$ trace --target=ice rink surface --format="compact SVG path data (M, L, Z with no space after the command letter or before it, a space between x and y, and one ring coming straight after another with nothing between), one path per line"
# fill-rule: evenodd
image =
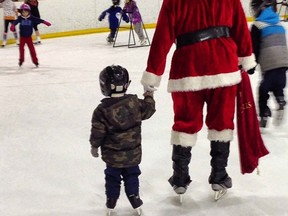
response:
M0 50L0 161L0 216L96 216L105 215L104 162L91 156L89 140L92 112L103 97L100 91L98 78L100 71L108 65L117 64L128 69L132 82L127 92L142 97L143 89L140 83L142 72L145 70L149 47L135 48L122 47L114 48L106 43L106 33L43 40L41 45L35 46L40 65L37 69L32 63L27 46L25 60L22 68L18 67L18 49L16 45L10 45ZM171 56L174 46L168 56L165 75L163 76L161 85L155 93L156 107L157 111L152 118L142 123L142 135L143 157L140 166L142 173L140 177L140 195L144 203L142 208L145 216L210 216L288 216L288 142L287 115L283 126L276 128L269 121L269 126L263 133L263 139L270 154L260 160L260 176L255 173L242 175L240 171L237 135L235 130L227 171L233 180L233 187L222 200L215 202L213 198L214 194L208 182L210 171L210 144L207 138L207 130L205 126L198 135L197 145L192 149L192 160L190 166L190 173L193 181L185 194L182 206L167 180L172 174L170 135L173 119L172 100L166 89ZM122 216L135 215L122 188L121 195L113 215ZM260 79L259 73L250 76L256 101L257 95L257 86ZM127 43L127 32L120 32L119 42ZM276 107L273 96L269 103L274 112ZM155 30L147 30L151 40Z

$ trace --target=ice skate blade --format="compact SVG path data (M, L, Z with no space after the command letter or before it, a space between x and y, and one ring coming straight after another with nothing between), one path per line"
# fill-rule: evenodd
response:
M181 205L183 202L183 194L179 194L179 201Z
M142 209L139 207L135 209L135 210L137 214L137 215L141 216L142 214Z
M215 193L214 200L217 201L223 197L227 192L227 189L222 189L224 190L215 191Z
M277 127L281 126L283 122L284 114L284 110L279 110L276 117L273 121L273 125Z
M112 216L113 210L114 209L111 209L107 208L107 212L106 215L108 216Z

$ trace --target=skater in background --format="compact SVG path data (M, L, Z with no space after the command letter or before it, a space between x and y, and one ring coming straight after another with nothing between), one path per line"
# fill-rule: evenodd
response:
M164 0L160 12L149 54L146 70L143 74L141 82L145 90L154 91L160 84L161 78L165 70L166 58L172 45L176 42L176 49L173 55L171 65L168 86L168 90L172 95L174 114L174 122L171 135L173 170L173 174L170 178L169 182L177 194L184 194L191 181L189 173L189 165L191 158L191 149L196 145L197 135L203 125L203 109L205 102L207 106L205 120L208 130L208 140L210 141L211 171L208 181L215 193L221 193L232 187L232 180L226 171L230 149L230 142L233 138L235 105L235 99L237 91L237 84L241 82L241 76L238 61L246 71L255 69L256 64L252 49L251 38L246 19L240 0L210 0L192 1Z
M140 214L140 207L143 203L139 196L139 181L138 177L141 173L139 166L142 157L141 142L141 124L142 120L148 119L155 113L155 102L153 98L153 92L144 92L144 99L140 99L135 95L125 93L130 83L128 71L123 67L116 65L106 67L102 70L99 76L100 86L102 94L106 97L101 102L94 111L92 119L92 125L90 138L91 152L94 157L98 157L98 148L101 147L102 160L106 163L105 176L105 185L107 200L106 205L110 213L115 206L120 194L121 180L124 180L125 192L133 208Z
M25 0L25 3L29 5L31 9L31 15L36 16L34 17L40 18L40 14L38 6L39 6L39 4L38 0ZM41 40L40 33L38 27L38 23L34 23L33 28L35 32L36 38L35 42L33 43L36 44L41 44Z
M20 42L19 49L20 53L19 62L19 66L23 65L24 59L24 47L26 43L28 46L32 60L33 63L38 67L39 64L36 52L32 41L33 25L36 23L40 24L41 23L46 24L44 25L50 26L51 24L49 22L36 17L30 14L30 6L26 4L22 4L20 8L20 12L21 14L13 23L10 28L10 30L14 32L15 30L15 26L20 23Z
M3 8L4 20L4 29L3 38L2 47L5 47L7 43L7 37L9 26L9 24L12 24L14 20L15 21L18 14L18 12L17 8L15 4L12 0L5 0L0 2L0 8ZM19 41L18 36L16 29L15 30L13 33L15 40L17 45L19 45Z
M141 45L145 45L147 42L147 40L144 35L143 30L142 20L141 15L137 6L136 2L133 0L125 0L125 5L123 9L123 10L124 13L128 13L129 18L133 25L135 31L138 36Z
M253 45L253 47L257 63L259 63L262 73L262 79L259 86L258 93L258 101L260 121L260 127L266 128L268 118L272 115L270 108L268 106L269 92L273 93L276 99L278 106L276 116L274 119L274 125L280 125L283 119L284 109L286 103L284 93L284 89L286 85L286 72L288 68L288 54L286 38L286 31L280 22L280 18L276 10L276 0L251 0L251 7L254 13L255 21L252 25L251 30L251 34Z
M129 18L124 12L123 14L122 8L118 5L120 4L120 0L112 0L113 5L106 10L102 12L98 19L100 21L102 21L108 14L110 33L107 38L107 42L111 43L114 42L114 38L116 33L117 28L119 27L119 23L121 16L123 16L123 20L128 23L129 22Z

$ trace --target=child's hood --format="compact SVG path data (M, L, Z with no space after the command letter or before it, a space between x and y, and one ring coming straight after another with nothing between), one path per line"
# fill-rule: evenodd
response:
M272 7L271 5L270 7L268 7L262 11L260 15L256 18L256 22L257 21L265 22L271 24L276 24L280 22L280 19L278 14L274 12L273 8Z

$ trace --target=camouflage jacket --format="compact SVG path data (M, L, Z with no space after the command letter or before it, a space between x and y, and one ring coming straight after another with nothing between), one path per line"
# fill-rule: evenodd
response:
M141 147L141 121L150 118L155 112L155 102L153 98L147 95L144 99L140 99L135 95L127 94L118 98L104 98L94 111L92 119L92 125L90 139L90 143L92 147L101 148L102 160L109 166L121 168L134 166L138 165L141 161L142 152Z

